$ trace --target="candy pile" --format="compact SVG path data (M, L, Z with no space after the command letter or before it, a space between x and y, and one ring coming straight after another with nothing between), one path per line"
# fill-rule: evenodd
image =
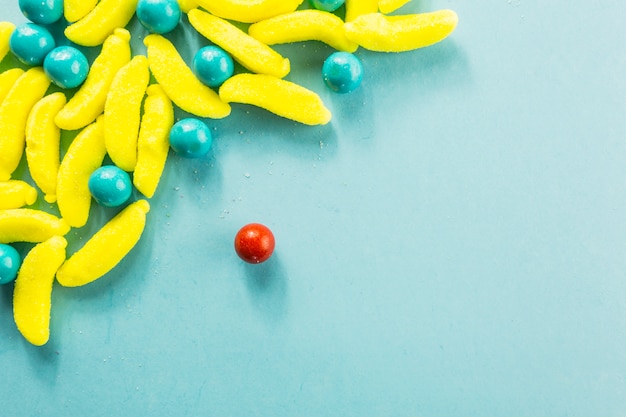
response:
M69 287L85 285L107 274L139 242L150 207L148 201L156 191L170 148L183 157L194 158L205 156L211 147L211 134L205 120L228 117L233 102L258 106L285 118L309 125L327 124L332 116L317 93L284 79L290 71L290 61L272 49L270 45L315 40L336 49L323 64L321 76L332 91L346 94L359 86L364 66L354 53L359 47L374 51L399 52L429 46L447 37L457 25L457 15L451 10L405 15L390 15L409 0L310 0L310 9L300 0L64 0L19 0L20 9L31 22L17 26L8 22L0 22L0 60L10 53L25 65L7 69L0 76L0 283L14 282L14 319L20 332L31 344L42 345L48 341L53 281ZM71 229L87 225L92 200L105 207L124 207L72 255L66 257L66 236ZM198 51L189 66L165 35L182 23L181 14L185 12L192 27L212 43ZM261 235L239 232L235 249L244 260L255 263L268 259L273 249L273 238L266 232ZM75 46L57 46L47 26L62 19L68 22L63 34L71 43L85 47L102 47L92 64ZM134 15L149 33L144 39L147 55L132 55L128 25ZM57 205L60 217L31 207L41 191L46 202ZM13 176L24 156L34 185ZM78 132L61 159L60 140L62 131ZM23 260L12 245L15 241L34 244ZM174 105L194 116L175 122ZM129 203L134 187L145 197ZM252 242L265 241L262 251L249 249ZM235 74L235 61L245 69ZM113 164L102 166L108 155Z

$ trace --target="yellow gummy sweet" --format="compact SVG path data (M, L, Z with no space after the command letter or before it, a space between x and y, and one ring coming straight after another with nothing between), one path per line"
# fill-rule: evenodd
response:
M130 40L130 33L125 29L117 29L105 42L99 55L93 63L86 79L80 88L59 113L55 119L56 125L65 130L76 130L84 127L93 122L103 111L106 98L112 82L118 70L128 63L131 59Z
M25 129L28 116L32 108L45 94L50 84L50 80L46 75L41 67L36 67L30 69L17 79L0 106L0 137L0 181L7 181L18 166L25 147Z
M113 162L120 168L126 171L133 171L137 162L137 139L139 130L141 106L149 81L150 75L147 58L141 55L137 55L126 65L118 71L112 83L105 103L104 114L104 134L106 150Z
M228 104L221 101L217 93L202 83L194 74L181 57L172 43L161 35L152 34L143 39L146 46L149 65L152 74L171 100L179 107L185 111L200 117L206 117L218 119L228 116L231 110Z
M378 0L378 8L381 13L386 14L391 13L397 10L401 7L410 2L412 0Z
M345 37L343 20L334 14L319 10L308 9L280 15L251 25L248 30L249 35L268 45L314 40L321 41L340 51L354 52L359 46Z
M363 15L351 22L345 24L346 36L366 49L381 52L403 52L429 46L446 38L455 28L458 22L458 16L454 11L445 9L433 12L417 14L391 16L375 13Z
M202 35L231 54L233 58L250 71L257 73L272 75L281 78L287 75L290 70L290 62L268 46L247 34L229 22L195 8L188 13L189 20L192 26Z
M57 187L57 204L62 217L71 227L82 227L87 223L91 201L91 196L88 186L89 177L96 169L100 167L106 154L104 138L102 115L93 123L80 132L70 145L59 167Z
M178 3L180 8L183 13L187 13L191 10L198 7L198 4L196 0L178 0Z
M10 38L15 28L14 24L10 22L0 22L0 62L6 55L10 49Z
M49 340L50 330L51 296L55 275L58 269L65 260L67 243L66 239L60 236L55 236L33 247L24 258L15 282L13 301L13 307L14 319L18 329L27 341L36 346L42 346Z
M174 114L171 102L161 87L156 83L147 88L147 97L144 104L144 113L139 133L138 142L137 162L133 177L133 184L142 194L149 198L153 197L157 187L164 168L169 150L169 134L174 122Z
M54 119L66 102L64 93L58 92L49 95L40 100L33 108L28 118L25 131L26 145L26 156L30 173L34 182L44 193L44 199L49 203L54 203L56 199L57 178L60 162L60 130L56 125Z
M346 0L345 3L346 12L345 15L345 21L349 22L364 14L374 13L378 12L378 0Z
M25 72L19 68L14 68L3 72L0 75L0 104L2 102L19 77Z
M195 0L201 7L213 14L222 18L247 23L257 22L280 14L292 12L296 10L303 0Z
M294 83L268 75L256 74L239 74L232 77L222 84L219 91L220 95L224 101L241 103L254 105L286 118L308 125L327 124L331 119L331 113L324 105L320 97L314 92Z
M56 277L60 284L67 287L73 287L85 285L103 276L112 269L126 256L139 240L145 227L146 215L150 208L149 203L145 200L138 200L128 206L107 223L88 240L85 245L70 257L58 270Z
M64 236L69 232L70 226L62 219L43 211L25 208L20 208L16 209L0 210L0 243L25 242L31 242L33 243L42 242L54 236Z
M69 22L75 22L86 16L88 14L94 9L98 2L98 0L64 0L63 3L64 11L64 15L65 19Z
M116 29L125 27L130 21L134 15L138 0L100 0L100 2L84 17L66 28L64 33L67 38L77 44L85 46L97 46L102 44Z
M29 184L20 180L10 180L6 181L0 182L0 210L9 209L16 209L24 206L33 204L37 198L37 190Z

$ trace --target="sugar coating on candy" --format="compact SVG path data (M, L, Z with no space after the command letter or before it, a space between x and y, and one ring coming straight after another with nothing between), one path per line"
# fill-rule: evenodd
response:
M66 28L64 32L66 37L70 40L79 45L86 46L97 46L102 44L116 29L125 27L134 16L138 0L101 0L86 16Z
M0 22L0 62L6 55L10 49L10 38L15 28L14 23L2 21L4 22Z
M189 12L188 17L191 24L200 34L232 55L233 59L252 72L271 75L281 78L287 75L290 71L290 62L268 46L249 35L231 23L225 20L195 8Z
M0 210L7 209L14 209L33 204L37 198L37 190L29 184L20 180L10 180L8 181L0 181L0 196L3 196L0 200Z
M378 13L362 15L351 22L345 24L346 36L366 49L381 52L402 52L416 49L432 45L446 38L455 28L458 22L458 15L452 10L445 9L433 12L407 15L388 16Z
M296 10L303 0L196 0L199 6L216 16L226 19L247 23L252 23L285 13L288 13Z
M84 17L88 14L94 9L98 2L98 0L63 0L63 8L64 16L67 21L72 23L77 21Z
M265 109L280 116L309 125L327 124L331 119L331 113L325 106L319 96L314 92L292 82L268 75L256 74L238 74L227 80L220 88L219 93L223 100L227 102L234 102L254 105Z
M378 7L380 12L384 14L388 14L393 12L411 1L412 0L378 0Z
M345 7L346 11L345 16L345 21L349 22L353 20L362 15L378 12L378 0L345 0Z
M62 236L66 235L70 231L70 226L62 219L43 211L26 208L21 208L17 209L0 210L0 243L27 242L35 243L44 241L55 235Z
M66 103L66 96L61 92L57 92L43 98L32 108L27 121L25 132L26 145L25 152L31 177L35 183L44 193L44 199L49 203L56 203L56 193L58 172L60 164L60 139L61 133L54 120L56 116Z
M350 52L355 52L359 45L349 40L345 35L343 20L334 14L318 10L300 10L292 13L283 14L251 25L248 30L251 36L268 45L314 40L321 41L338 50Z

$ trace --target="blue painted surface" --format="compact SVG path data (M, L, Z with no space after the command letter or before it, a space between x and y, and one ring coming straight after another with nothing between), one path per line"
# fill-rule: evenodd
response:
M248 106L234 106L233 114L222 121L208 121L214 135L212 151L204 159L186 160L171 153L164 176L154 199L142 243L107 277L83 288L54 287L51 341L41 349L29 346L16 331L11 315L11 285L0 288L0 358L3 414L26 416L227 416L622 417L626 415L626 68L622 26L626 4L611 0L581 2L525 0L475 1L420 1L402 9L409 12L451 8L459 12L460 25L450 39L421 51L389 55L357 51L366 71L361 88L348 95L336 95L325 87L320 75L322 62L333 50L314 42L276 48L292 60L290 79L317 91L334 114L331 124L321 127L303 127ZM231 246L237 229L249 222L267 223L277 237L275 254L266 264L248 265L239 259ZM179 26L171 36L189 61L200 44L189 27ZM71 232L68 251L74 251L95 227ZM3 1L3 20L19 21L17 2ZM92 222L103 222L115 212L93 212ZM132 45L141 52L140 37Z

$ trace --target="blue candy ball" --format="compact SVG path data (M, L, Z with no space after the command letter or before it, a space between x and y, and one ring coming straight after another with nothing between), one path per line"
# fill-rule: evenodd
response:
M158 34L164 34L170 32L178 25L181 15L181 11L177 0L139 0L136 10L137 17L142 25L150 32Z
M212 142L212 135L207 125L201 120L193 118L187 118L181 120L175 124L170 131L169 140L171 146L178 155L187 158L199 158L204 156L209 152Z
M63 0L19 0L19 7L25 17L35 23L44 25L51 24L59 20L63 14Z
M361 83L363 75L363 68L359 59L353 54L345 52L335 52L328 57L323 64L322 73L324 81L330 89L338 93L348 93L356 89Z
M10 38L10 49L17 58L25 64L33 66L37 66L42 65L46 56L55 46L55 42L50 32L45 27L32 23L26 23L16 27Z
M21 265L21 258L18 252L10 245L4 244L0 244L0 284L5 284L13 281L16 277L19 269Z
M87 59L81 51L71 46L61 46L52 50L46 57L43 64L44 71L53 82L60 87L68 89L77 87L85 81L89 71L89 64Z
M117 207L128 201L132 193L132 185L130 177L126 172L114 165L105 165L94 171L89 178L88 185L90 191L95 200L102 206L109 207Z
M345 3L345 0L309 0L309 4L316 9L331 12L335 11Z
M196 74L203 83L211 87L219 87L225 81L233 75L234 71L234 63L230 55L222 49L216 46L207 46L200 49L195 55L193 61L193 67Z

